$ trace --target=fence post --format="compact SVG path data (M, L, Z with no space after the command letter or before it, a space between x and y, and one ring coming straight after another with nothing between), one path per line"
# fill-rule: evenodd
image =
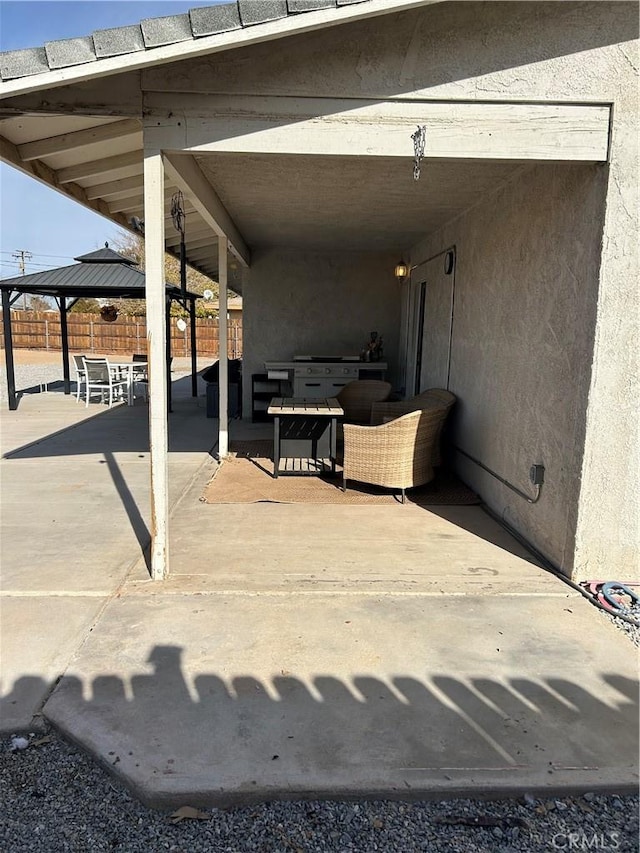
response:
M45 317L45 349L49 351L49 336L48 321Z
M93 354L94 350L94 325L93 320L90 320L90 350Z

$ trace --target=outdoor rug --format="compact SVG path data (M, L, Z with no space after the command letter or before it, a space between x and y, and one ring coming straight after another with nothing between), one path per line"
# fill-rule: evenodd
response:
M389 490L348 480L346 494L341 489L341 472L339 468L335 475L329 473L318 476L283 476L273 479L272 443L269 439L232 442L229 455L222 463L206 487L200 501L213 504L266 502L365 505L392 505L400 502L400 495ZM407 491L407 501L419 505L471 505L481 503L480 498L469 488L449 472L440 472L432 483Z

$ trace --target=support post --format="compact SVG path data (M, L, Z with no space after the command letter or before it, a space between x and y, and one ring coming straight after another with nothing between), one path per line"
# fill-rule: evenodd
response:
M59 296L59 304L61 331L62 363L63 370L64 394L69 396L70 390L69 348L68 336L67 307L65 296Z
M219 236L218 241L219 269L219 431L218 452L219 458L227 457L229 448L228 429L228 337L227 324L228 302L228 241L226 236Z
M11 308L10 291L3 289L2 294L3 328L5 351L5 359L7 380L8 398L8 406L9 410L17 410L17 398L15 384L15 375L13 353L13 345L11 321Z
M171 331L171 298L166 298L165 320L166 324L166 355L167 377L167 412L172 413L172 398L171 375L172 348Z
M168 449L166 311L166 300L164 268L164 167L160 150L144 148L144 194L146 295L149 380L150 464L151 470L151 574L153 580L161 580L167 577L169 570L168 543Z
M191 358L191 383L192 397L197 397L197 351L196 328L196 303L195 299L190 299L190 336Z

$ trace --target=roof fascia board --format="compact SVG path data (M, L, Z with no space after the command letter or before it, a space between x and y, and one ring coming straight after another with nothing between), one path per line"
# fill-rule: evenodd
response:
M444 0L370 0L365 3L291 15L275 21L189 41L182 41L161 47L148 49L143 52L131 53L17 79L0 83L0 100L13 96L90 80L125 71L130 71L242 47L323 29L332 26L439 3Z

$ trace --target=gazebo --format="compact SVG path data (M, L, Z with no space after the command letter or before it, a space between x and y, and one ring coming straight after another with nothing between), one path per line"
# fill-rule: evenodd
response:
M25 293L53 298L60 312L64 393L70 395L69 352L67 314L79 298L112 299L118 298L145 299L145 273L137 268L137 262L113 250L106 242L104 248L74 258L75 264L0 281L2 303L9 410L16 410L18 401L16 393L11 318L11 306ZM165 286L167 332L166 339L167 366L171 359L171 338L168 327L170 320L170 305L172 301L179 302L190 315L192 396L197 396L197 370L195 300L201 296L168 282ZM169 383L167 390L169 410L171 398Z

